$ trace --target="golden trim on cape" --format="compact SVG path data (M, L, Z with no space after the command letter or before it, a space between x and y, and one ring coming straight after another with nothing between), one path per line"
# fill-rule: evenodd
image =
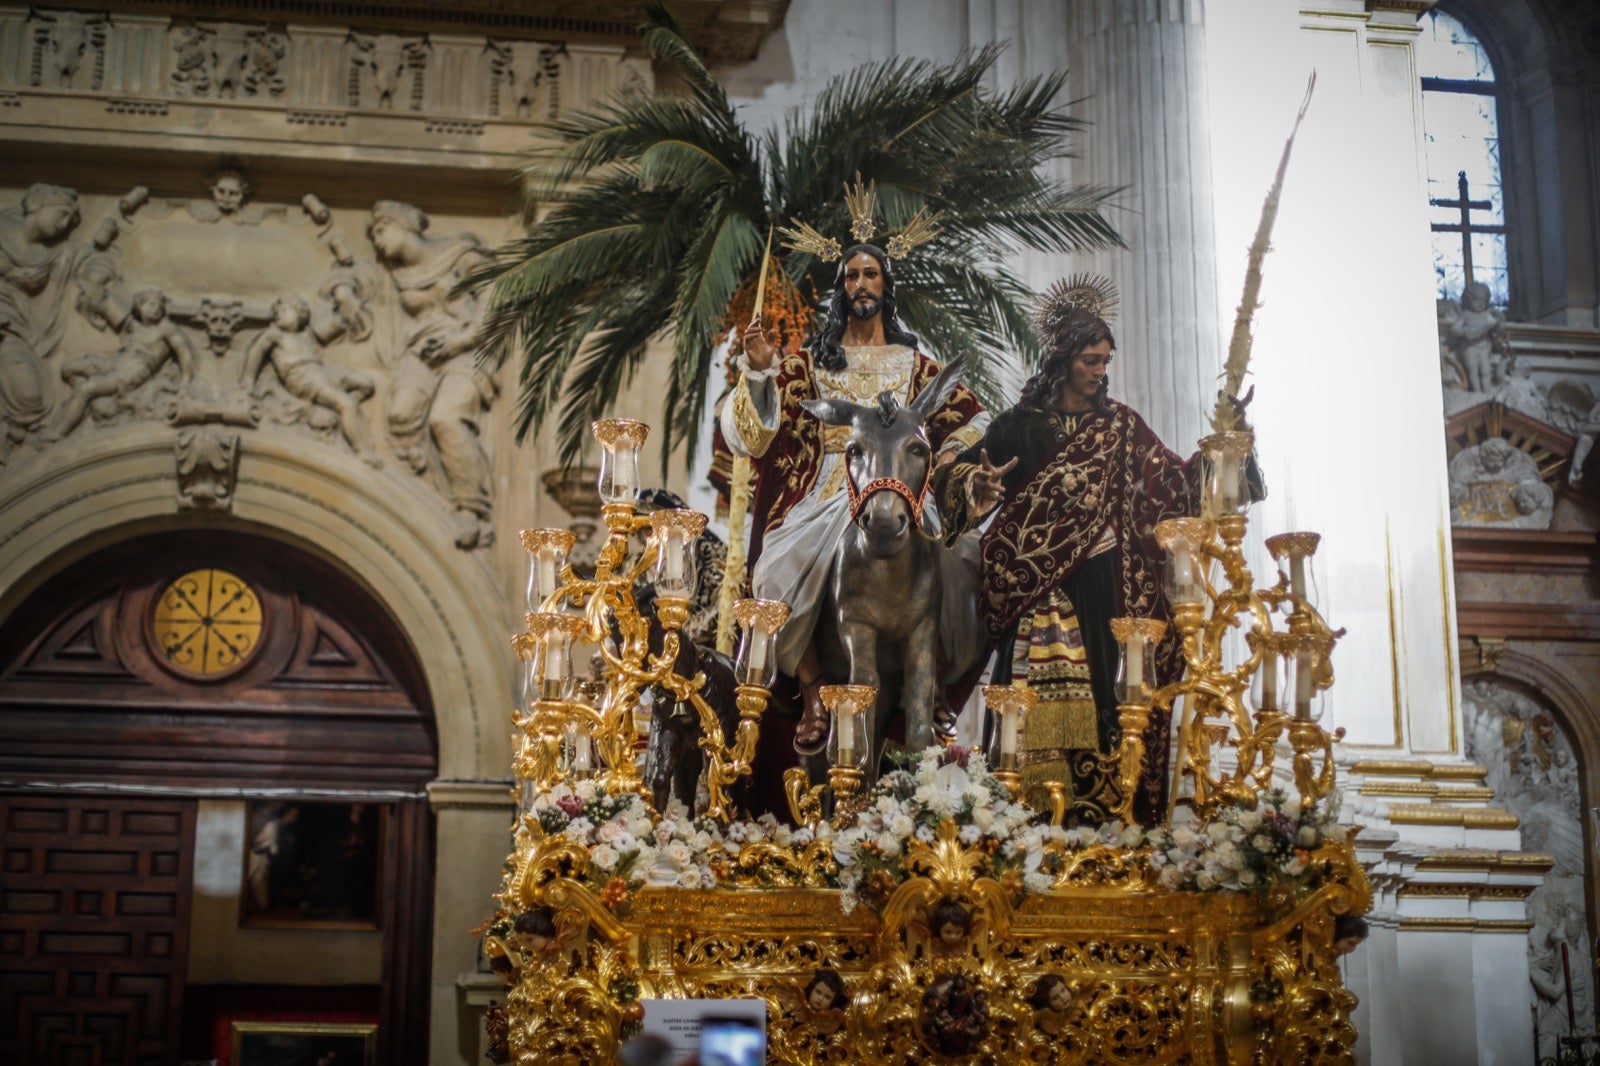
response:
M750 392L747 377L742 372L736 380L731 398L733 421L745 447L753 458L762 458L778 435L777 428L768 429L762 422L757 412L753 398Z

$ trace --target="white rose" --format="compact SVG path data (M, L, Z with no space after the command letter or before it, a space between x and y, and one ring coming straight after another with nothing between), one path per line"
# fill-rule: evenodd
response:
M1238 819L1239 825L1248 831L1259 827L1263 819L1262 813L1258 810L1254 809L1249 809L1241 812Z
M902 849L900 841L890 834L884 833L878 836L875 842L880 853L886 858L893 858L898 856Z
M677 879L677 883L680 887L693 889L701 886L702 878L699 869L695 867L690 867L680 873Z
M1239 884L1245 886L1253 885L1257 880L1257 876L1255 872L1248 869L1238 871L1237 878Z
M680 866L690 863L692 859L692 851L686 843L680 840L673 840L665 849L668 857Z
M1158 884L1162 887L1168 889L1176 889L1182 881L1182 868L1174 865L1163 868L1158 876Z
M1274 850L1274 843L1271 837L1264 833L1258 833L1251 840L1251 844L1258 852L1270 852Z
M1121 836L1121 845L1126 848L1134 848L1143 843L1144 833L1142 827L1135 825L1130 825L1123 830Z
M1186 850L1193 848L1198 840L1197 834L1187 826L1179 826L1172 829L1171 836L1173 844Z
M607 822L599 827L597 831L597 839L602 843L609 844L613 843L622 832L622 828L614 822Z
M1313 826L1302 826L1297 835L1297 842L1303 847L1315 847L1319 842L1319 834L1317 829Z
M995 828L996 815L990 808L979 806L973 812L973 821L975 826L983 832L988 832L991 828Z
M903 813L899 813L892 817L888 825L888 831L898 837L903 839L912 835L916 827L911 817Z
M590 853L591 861L600 869L608 871L614 869L619 858L618 852L608 844L602 843L592 849Z
M701 831L696 833L691 842L693 848L698 852L705 852L710 850L712 845L712 839L709 833Z
M1204 891L1215 887L1217 883L1215 878L1209 873L1203 869L1196 874L1196 886Z

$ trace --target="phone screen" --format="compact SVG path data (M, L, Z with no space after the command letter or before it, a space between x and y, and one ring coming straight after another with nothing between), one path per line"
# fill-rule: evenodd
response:
M764 1026L749 1018L708 1017L703 1021L700 1033L699 1066L765 1066L766 1035Z

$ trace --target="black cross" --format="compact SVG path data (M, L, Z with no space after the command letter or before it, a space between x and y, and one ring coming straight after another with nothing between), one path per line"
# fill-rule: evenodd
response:
M1472 234L1506 234L1506 227L1502 224L1487 224L1475 225L1470 216L1471 210L1487 210L1492 207L1491 200L1469 200L1467 177L1464 170L1458 173L1458 198L1453 200L1436 198L1430 199L1430 205L1438 207L1460 208L1460 223L1434 223L1431 228L1435 232L1447 232L1460 233L1462 238L1464 269L1464 284L1471 284L1474 279L1471 242Z

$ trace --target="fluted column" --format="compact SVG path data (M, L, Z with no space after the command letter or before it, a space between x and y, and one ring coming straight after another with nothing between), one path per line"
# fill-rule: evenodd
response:
M1087 97L1073 109L1092 122L1073 167L1074 181L1125 187L1114 221L1130 247L1073 258L1073 270L1094 270L1111 278L1122 293L1121 313L1113 324L1119 350L1112 372L1113 396L1133 405L1175 450L1186 454L1206 428L1205 416L1214 398L1222 348L1217 309L1207 97L1204 0L1078 0L1068 8L1068 97Z

